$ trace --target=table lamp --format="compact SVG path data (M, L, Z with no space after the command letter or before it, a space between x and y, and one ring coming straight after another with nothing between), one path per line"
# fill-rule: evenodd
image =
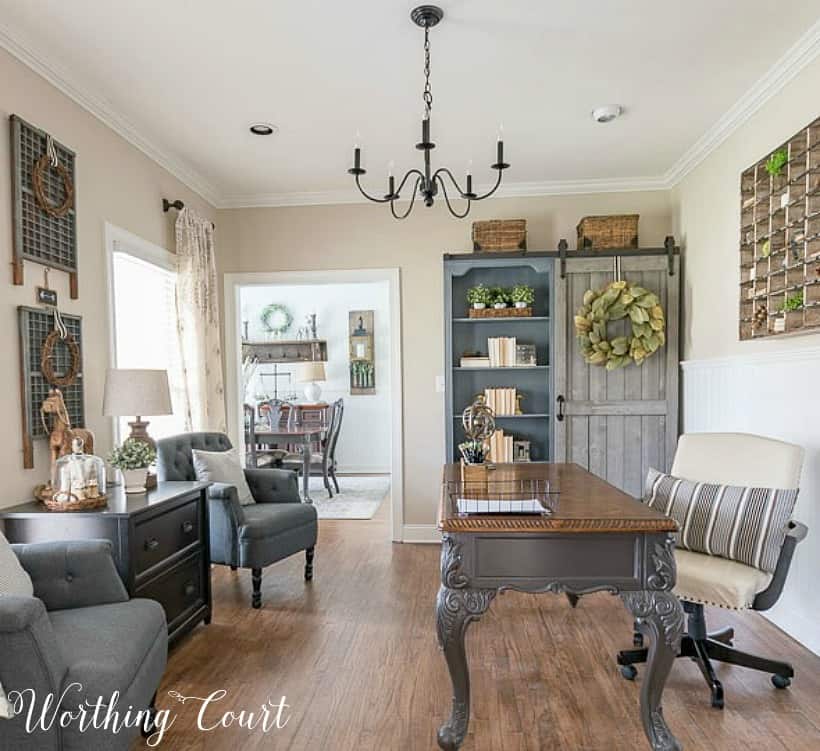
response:
M303 383L307 384L304 390L305 396L308 402L317 403L321 394L321 389L317 381L326 381L325 363L320 361L312 361L301 364L296 371L294 380L299 383Z
M172 414L172 408L167 374L167 370L133 369L108 369L106 376L103 405L104 416L125 417L135 416L135 420L128 423L131 429L130 438L141 440L155 448L155 442L147 432L149 422L142 419L144 415L159 416Z

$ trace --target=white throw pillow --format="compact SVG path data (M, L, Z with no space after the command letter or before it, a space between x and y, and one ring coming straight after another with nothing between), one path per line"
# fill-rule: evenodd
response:
M33 586L31 578L22 566L4 535L0 531L0 596L7 595L33 597Z
M192 451L195 474L198 480L233 485L237 490L239 503L244 506L255 503L249 487L236 448L217 452L198 450Z

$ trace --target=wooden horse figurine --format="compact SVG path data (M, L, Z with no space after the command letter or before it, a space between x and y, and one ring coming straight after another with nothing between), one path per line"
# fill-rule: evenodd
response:
M49 391L48 397L42 402L40 409L41 420L45 430L49 437L49 445L51 456L52 469L58 458L72 451L72 442L73 438L79 438L83 441L85 453L92 454L94 447L94 437L92 431L82 428L72 428L69 415L64 401L62 393L59 389L54 388ZM49 427L46 415L53 415L53 426Z

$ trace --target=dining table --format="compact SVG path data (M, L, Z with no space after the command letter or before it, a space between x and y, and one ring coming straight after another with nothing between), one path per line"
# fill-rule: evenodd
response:
M313 504L309 491L309 486L311 462L314 442L321 442L329 427L325 424L314 423L304 424L293 424L289 425L284 421L277 426L273 427L257 427L254 432L255 443L260 445L275 446L283 444L300 444L302 448L303 466L302 472L303 502Z

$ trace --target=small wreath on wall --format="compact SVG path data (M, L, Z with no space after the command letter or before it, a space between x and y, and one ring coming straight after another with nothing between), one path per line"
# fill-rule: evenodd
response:
M68 332L63 338L58 330L53 330L47 336L42 347L40 367L43 376L49 384L59 387L67 387L74 383L79 372L81 359L79 347L73 335ZM68 348L70 363L64 375L57 375L54 370L54 362L55 348L60 341Z
M268 332L276 335L280 335L288 331L292 323L293 319L289 310L284 305L273 303L266 306L263 310L260 317L264 328Z
M69 171L60 163L56 163L53 167L62 179L64 192L63 201L59 204L51 204L46 194L45 183L45 176L52 163L47 152L36 163L32 172L32 185L35 198L37 203L43 211L54 217L59 218L64 216L72 209L74 196L74 188Z
M576 334L585 360L588 364L605 366L607 370L614 370L628 365L633 362L638 366L665 344L665 314L656 294L627 281L615 281L598 290L589 290L584 294L582 307L578 309L574 319ZM619 336L610 340L607 335L607 323L627 318L631 320L632 336Z

